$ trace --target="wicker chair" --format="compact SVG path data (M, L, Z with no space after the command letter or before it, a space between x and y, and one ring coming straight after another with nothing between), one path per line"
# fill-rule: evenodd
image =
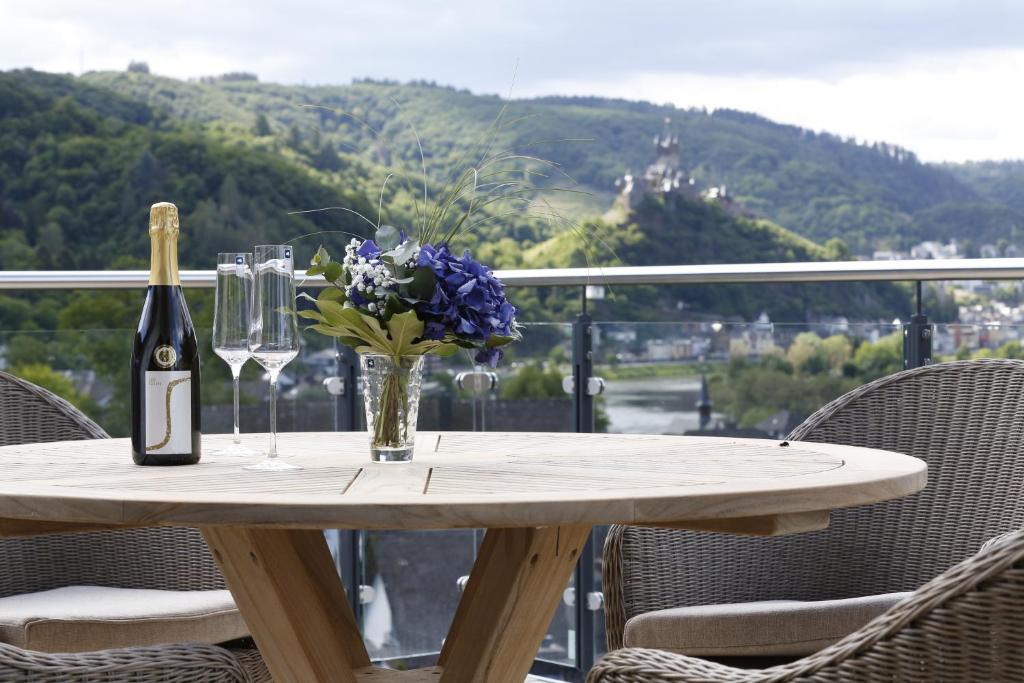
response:
M173 590L218 590L226 585L198 530L179 528L146 528L138 529L0 539L0 597L47 590L73 584ZM71 654L39 653L0 643L0 683L117 683L130 681L134 683L253 683L271 680L256 650L230 650L213 645L197 644L164 645ZM109 437L100 427L68 403L45 390L0 371L0 445Z
M760 670L740 669L657 650L626 648L609 653L591 670L587 683L789 683L832 683L885 681L907 683L950 683L954 682L997 683L1024 681L1024 531L1019 530L988 543L981 551L924 585L903 602L836 644L795 662Z
M677 607L732 604L769 600L823 601L912 591L979 549L989 538L1024 527L1024 400L1024 362L1013 360L975 360L932 365L891 375L863 386L821 408L790 435L790 439L834 443L887 449L921 457L929 464L929 484L923 492L901 500L834 512L828 530L779 538L756 538L619 526L611 528L606 542L603 562L608 650L622 648L625 623L635 615ZM663 679L639 676L599 680L647 681ZM947 634L951 641L962 637L956 628ZM684 681L705 679L679 676L665 680ZM892 680L919 680L910 675Z

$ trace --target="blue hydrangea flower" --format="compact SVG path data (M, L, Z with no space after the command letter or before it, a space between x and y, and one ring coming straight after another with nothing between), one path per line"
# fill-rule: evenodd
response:
M446 243L436 247L426 244L421 247L417 260L417 267L431 267L436 277L435 290L430 300L413 304L418 316L426 322L425 337L431 339L441 339L449 332L464 340L485 343L494 335L512 336L516 309L507 300L503 285L488 268L471 258L468 250L460 257L453 255ZM500 349L481 348L476 355L476 361L493 367L504 354Z

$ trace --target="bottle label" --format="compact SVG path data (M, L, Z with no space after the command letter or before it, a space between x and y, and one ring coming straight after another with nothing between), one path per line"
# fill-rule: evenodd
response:
M191 371L146 371L145 376L145 398L146 410L145 433L146 452L153 454L175 454L190 453L192 449L192 440Z

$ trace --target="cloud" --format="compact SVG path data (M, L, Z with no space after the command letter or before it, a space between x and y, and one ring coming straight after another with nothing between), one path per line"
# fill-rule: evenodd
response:
M620 80L572 81L549 81L535 84L535 95L553 91L571 94L588 94L672 103L684 107L730 108L757 112L771 119L868 141L887 141L914 150L923 160L936 161L1024 158L1024 133L1019 122L1024 111L1024 92L1013 86L1024 71L1024 50L998 50L948 58L925 58L902 64L899 69L883 68L828 80L800 77L726 76L645 72Z
M522 94L578 93L611 95L687 105L730 106L809 127L903 144L932 159L1024 156L1024 145L1009 122L1023 113L1013 90L1024 46L1024 3L1001 0L974 0L970 3L941 0L862 0L855 2L733 0L718 2L634 0L511 0L426 2L421 0L261 3L240 0L163 2L52 0L33 3L6 2L0 32L0 68L31 67L54 71L123 69L131 58L147 61L156 72L183 78L235 70L255 71L263 80L291 83L339 83L365 76L403 80L424 78L483 92L505 92L518 61L517 91Z

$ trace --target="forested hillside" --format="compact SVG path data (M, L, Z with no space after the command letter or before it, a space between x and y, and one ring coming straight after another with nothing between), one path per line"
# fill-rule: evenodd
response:
M836 239L825 248L765 220L750 220L731 216L714 203L689 201L681 195L651 196L644 198L632 211L623 225L611 225L599 220L586 224L592 233L605 236L605 247L625 263L643 263L653 265L835 260L847 256ZM774 320L810 321L834 314L857 320L873 320L908 308L906 291L889 283L850 283L846 284L770 285L665 286L638 288L614 288L604 310L611 319L669 320L678 318L680 309L750 320L767 311ZM528 255L531 262L546 266L584 266L589 255L569 235L562 235L534 247Z
M32 73L0 76L0 227L4 247L0 251L0 268L107 268L119 257L148 258L147 211L152 202L172 197L182 208L182 262L189 266L210 261L211 254L246 244L282 240L326 227L361 231L358 220L348 215L288 215L288 210L343 204L370 211L364 194L344 189L354 183L326 184L301 168L271 154L229 144L206 135L202 129L178 124L142 105L63 77Z
M640 171L650 162L650 140L669 117L671 130L680 136L683 162L701 184L727 186L734 198L776 223L821 243L840 236L856 253L869 254L876 248L903 248L926 239L969 239L979 244L1005 238L1007 218L1023 209L1004 198L1024 191L989 192L956 169L920 163L911 151L883 143L861 144L832 135L775 123L756 115L726 110L709 112L599 98L546 98L511 101L505 126L495 134L496 144L557 161L566 173L595 194L594 202L581 204L585 212L609 204L615 178L627 170ZM433 177L470 152L486 132L503 102L497 98L424 83L404 84L363 81L344 86L290 86L261 83L243 74L188 83L143 73L88 73L82 79L206 128L228 138L296 154L312 166L330 167L337 152L388 165L402 160L418 172L418 149L410 128L417 130ZM969 215L981 217L965 223L957 207L970 207Z
M476 162L481 136L502 106L499 101L429 86L354 85L350 91L366 96L353 108L362 125L349 117L299 109L285 97L292 89L234 80L192 84L139 74L103 75L82 79L25 71L0 76L0 268L95 268L144 266L148 250L145 213L152 202L172 198L182 209L181 259L184 267L207 267L217 251L294 238L325 229L347 234L309 237L299 243L300 259L323 241L334 245L366 230L367 223L348 212L290 214L295 210L344 206L376 219L379 187L388 173L407 173L410 182L394 178L385 189L383 220L407 227L413 218L412 192L419 192L418 180L401 160L410 132L401 110L381 89L421 93L441 109L447 97L466 101L465 126L454 112L446 115L449 126L465 132L455 138L441 122L426 126L428 192L437 193L459 154L465 167ZM648 201L621 224L584 217L577 228L549 224L525 209L492 209L495 218L468 242L480 258L497 267L816 260L841 256L768 222L733 218L714 206L679 198L670 202ZM615 294L611 306L627 317L653 319L674 311L681 298L690 310L748 317L762 312L798 319L840 313L870 318L891 315L896 288L868 286L850 302L820 295L820 288L794 289L784 298L751 288L681 292L666 289L654 298L630 289ZM45 306L25 306L24 297L0 297L0 324L14 330L29 321L45 329L55 325L51 296ZM565 292L523 292L517 300L527 319L563 319L576 304ZM546 144L537 154L596 149L583 142ZM108 84L164 85L152 98L141 98L136 88L105 89ZM514 127L497 131L492 146L515 149ZM650 141L637 138L634 158L650 157ZM257 94L237 102L226 93L259 87ZM585 213L587 199L569 209ZM425 103L416 99L416 111L425 111ZM263 91L285 93L275 100ZM376 141L367 126L382 132Z

